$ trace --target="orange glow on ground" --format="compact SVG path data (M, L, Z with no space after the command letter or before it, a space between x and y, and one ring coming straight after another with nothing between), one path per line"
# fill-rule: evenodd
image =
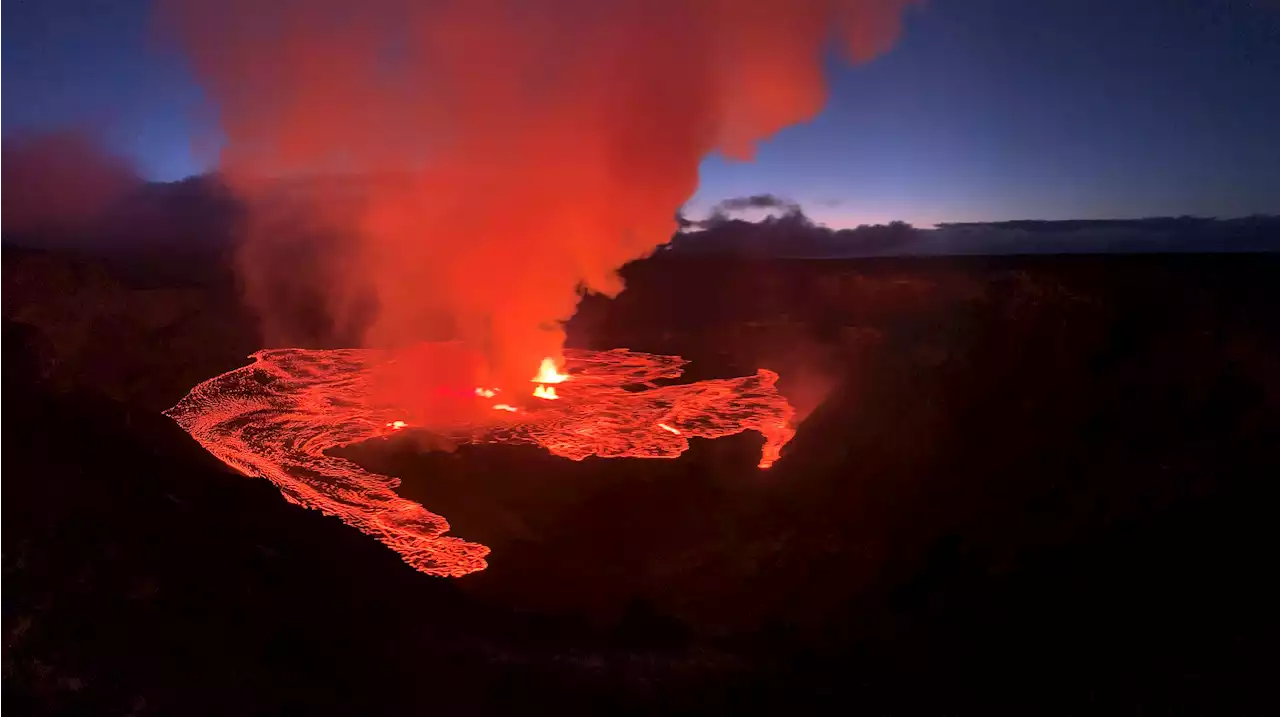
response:
M395 493L399 479L370 472L347 460L329 455L328 450L365 441L408 426L403 406L369 406L370 379L386 361L386 353L362 349L321 350L274 349L253 354L254 363L207 380L196 387L167 413L212 454L245 474L272 480L288 501L335 516L396 550L412 567L432 575L459 576L486 568L487 546L446 535L450 528L445 518ZM776 389L777 373L762 369L752 376L659 386L654 381L680 377L684 358L618 350L604 352L568 350L565 357L573 372L574 390L559 399L499 420L492 410L478 410L475 422L441 432L462 443L534 443L563 458L676 458L689 447L688 437L717 438L753 429L765 437L760 468L771 467L794 434L794 409Z

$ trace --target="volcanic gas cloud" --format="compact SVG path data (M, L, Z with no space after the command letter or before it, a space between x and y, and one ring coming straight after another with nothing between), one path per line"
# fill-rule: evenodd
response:
M551 376L593 357L564 352L562 323L572 315L582 290L614 295L623 288L615 269L667 242L675 230L674 213L696 190L699 162L713 150L746 160L757 141L816 114L824 103L823 58L832 46L854 61L871 57L893 42L904 0L600 0L178 0L162 5L163 25L178 35L216 108L225 137L221 172L251 210L239 256L242 281L271 345L293 344L321 317L329 334L360 342L366 352L259 353L255 365L200 385L172 414L212 451L246 471L274 479L291 499L337 514L388 542L424 571L458 574L484 566L478 545L441 543L423 560L399 538L410 525L444 525L439 518L394 497L384 480L333 463L314 447L358 439L340 425L353 421L362 437L384 418L441 430L475 423L476 404L432 386L465 386L503 390L513 414L529 421L523 434L561 455L677 455L686 435L716 435L768 424L766 451L775 454L789 432L770 423L791 410L772 390L772 375L644 391L642 400L580 380L529 382L548 358ZM767 385L765 404L693 425L657 408L681 395L709 417L720 413L711 403L747 402ZM333 491L280 478L278 442L315 462L301 466L332 481ZM627 450L630 420L605 418L636 410L663 435ZM280 377L289 390L243 380L245 370ZM322 495L334 492L369 515L357 519ZM578 418L528 418L530 406ZM360 412L325 411L344 401L362 402ZM361 375L362 391L329 393L355 378ZM258 431L273 432L267 445L241 439ZM593 438L562 440L568 426ZM236 431L212 430L235 415ZM247 411L264 400L278 413ZM585 405L600 418L574 413ZM289 413L312 416L297 425Z

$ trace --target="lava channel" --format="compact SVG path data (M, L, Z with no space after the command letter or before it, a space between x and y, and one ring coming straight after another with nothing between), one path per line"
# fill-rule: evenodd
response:
M393 407L370 407L367 400L371 375L387 355L371 349L320 350L276 349L253 353L254 363L200 383L166 413L213 455L244 474L269 479L290 502L336 517L389 546L418 571L439 576L461 576L485 568L489 547L446 535L450 528L446 519L395 493L400 480L368 471L326 451L412 428ZM474 443L534 443L559 456L578 461L592 455L608 458L675 458L689 448L689 437L716 438L754 429L766 438L759 467L769 468L794 435L792 407L776 388L777 374L761 368L754 376L659 386L654 381L680 377L685 359L619 349L610 351L566 350L566 376L553 401L539 401L534 411L495 402L491 420L458 427L451 437ZM477 400L489 400L494 393L477 389Z

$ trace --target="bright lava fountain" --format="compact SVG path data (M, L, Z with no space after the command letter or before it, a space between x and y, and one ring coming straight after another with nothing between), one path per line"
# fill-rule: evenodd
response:
M254 353L254 363L202 382L167 413L211 453L243 474L270 479L290 502L332 515L385 543L416 569L436 576L460 576L485 568L489 547L446 535L450 526L444 518L394 492L400 480L367 471L348 460L329 455L328 451L412 427L391 407L370 408L366 400L373 371L386 354L366 349L311 350L277 349ZM535 395L542 399L527 409L498 401L493 389L475 389L476 401L493 401L483 421L456 427L449 437L473 443L512 442L536 443L557 456L579 461L593 455L608 458L676 458L689 447L688 437L716 438L755 429L766 438L760 468L769 468L794 434L792 407L776 389L777 373L761 369L754 376L659 386L655 381L679 378L685 359L619 349L607 352L566 350L566 374L558 374L553 363L544 362Z

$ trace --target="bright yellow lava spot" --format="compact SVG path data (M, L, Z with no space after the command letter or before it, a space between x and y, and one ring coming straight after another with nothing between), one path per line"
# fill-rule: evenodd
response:
M547 357L541 361L540 367L537 375L531 379L531 382L542 384L554 384L563 382L569 379L569 375L560 373L553 358Z

